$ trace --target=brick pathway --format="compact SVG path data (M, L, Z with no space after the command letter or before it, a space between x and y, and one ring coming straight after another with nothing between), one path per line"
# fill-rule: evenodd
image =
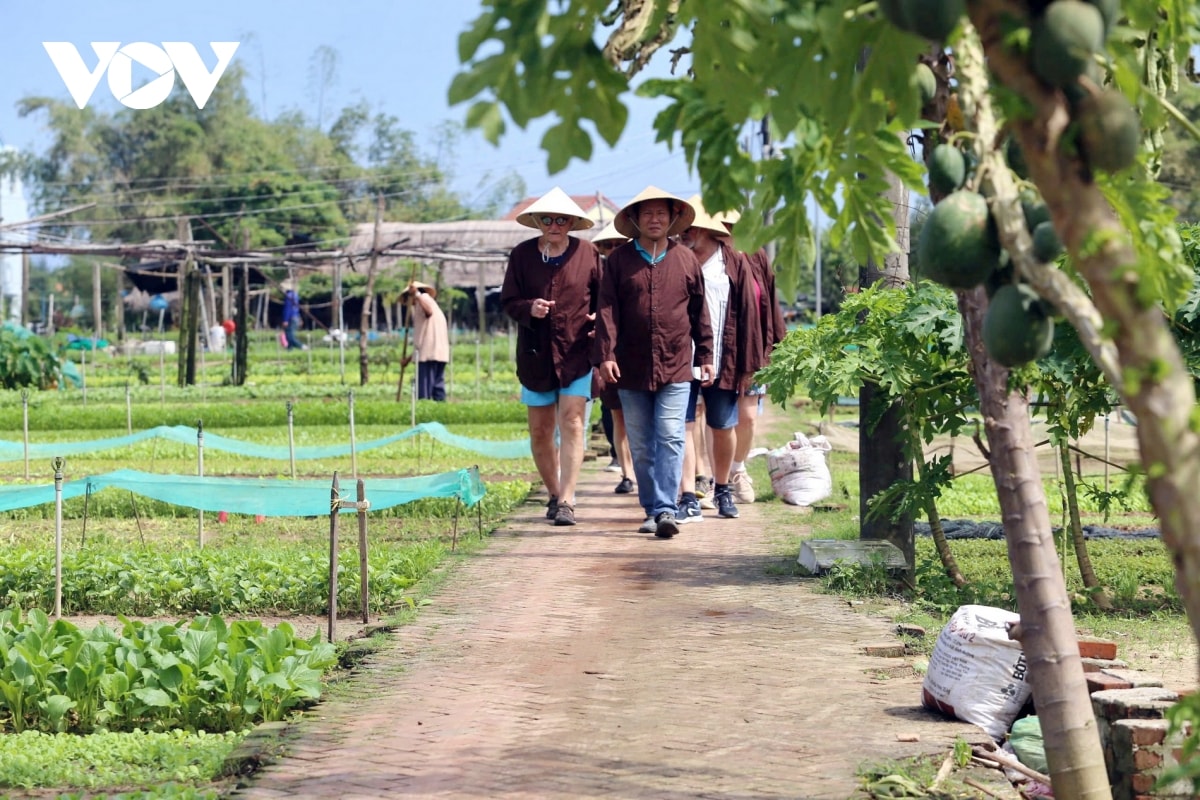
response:
M742 506L741 518L686 525L673 541L634 532L642 517L634 498L612 494L615 476L585 464L575 528L554 528L544 518L542 505L526 504L481 553L459 566L413 623L392 634L394 644L367 661L342 695L313 709L290 733L287 756L259 773L234 796L248 800L271 798L735 798L850 798L856 791L855 770L862 762L947 751L959 734L976 743L987 737L972 726L943 720L919 709L920 677L885 677L904 661L866 656L863 646L895 641L887 622L852 610L844 599L817 593L812 581L767 574L775 553L759 505Z

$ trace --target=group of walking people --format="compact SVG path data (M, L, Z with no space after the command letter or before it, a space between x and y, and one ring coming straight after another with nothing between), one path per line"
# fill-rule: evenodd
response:
M523 403L527 404L532 453L538 472L550 495L546 516L556 525L576 524L576 486L583 458L589 401L595 395L613 415L613 450L623 472L617 493L636 493L645 516L639 530L665 539L675 536L681 524L704 520L701 496L724 518L738 517L736 502L753 502L753 489L743 465L750 450L764 390L752 381L786 331L775 293L774 275L765 253L748 254L738 251L730 233L737 216L706 214L698 196L685 200L650 186L621 209L610 226L590 241L569 234L594 224L567 194L557 187L534 202L516 220L540 233L511 250L500 301L518 327L516 367Z

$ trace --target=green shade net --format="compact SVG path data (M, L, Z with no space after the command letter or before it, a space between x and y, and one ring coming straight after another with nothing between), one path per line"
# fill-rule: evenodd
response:
M221 511L277 517L329 515L331 508L331 482L325 481L163 475L125 469L62 483L62 495L64 500L110 488L123 490L171 504L204 511ZM469 468L434 475L395 479L364 479L364 489L371 510L381 510L425 498L458 498L469 507L480 501L486 491L477 469ZM0 512L55 502L54 485L0 487ZM341 500L355 500L357 492L354 479L340 486ZM342 512L356 513L353 507Z
M493 458L507 459L531 457L529 439L502 441L481 440L452 433L441 423L429 422L420 424L406 431L372 441L356 443L353 450L361 452L385 446L423 433L447 445ZM120 448L151 438L160 438L183 444L197 445L197 429L186 426L160 426L123 436L81 442L33 443L29 444L29 457L39 459L80 454ZM287 445L278 446L257 444L206 432L203 437L204 447L251 457L275 460L289 460L292 456ZM296 460L311 460L346 456L352 452L351 444L295 447ZM0 461L23 460L24 448L21 442L0 441Z

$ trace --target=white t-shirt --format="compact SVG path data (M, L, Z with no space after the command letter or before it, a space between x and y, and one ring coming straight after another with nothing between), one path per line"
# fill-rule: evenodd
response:
M729 302L730 288L730 281L725 269L725 263L721 247L717 249L702 266L702 272L705 289L705 298L713 339L713 358L714 374L719 373L722 355L723 335ZM693 367L694 378L699 380L701 376L699 368Z

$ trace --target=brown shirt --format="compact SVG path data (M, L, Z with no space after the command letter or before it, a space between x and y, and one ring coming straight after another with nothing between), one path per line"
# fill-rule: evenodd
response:
M564 387L591 371L592 323L587 316L595 312L601 270L598 252L590 242L570 236L563 263L557 266L546 262L538 248L538 237L518 244L510 254L500 298L505 312L518 324L516 369L520 384L532 391L545 392ZM547 318L534 318L531 314L533 301L539 298L555 302Z
M704 298L704 288L700 265L690 250L674 242L669 243L665 257L652 266L630 241L609 254L601 285L596 341L599 362L616 361L621 374L617 386L622 389L655 391L670 383L692 381L692 365L712 364L712 333ZM695 341L694 358L691 344Z
M777 296L775 275L765 248L748 257L753 268L754 278L761 291L760 309L763 352L762 367L768 362L773 349L788 333Z

